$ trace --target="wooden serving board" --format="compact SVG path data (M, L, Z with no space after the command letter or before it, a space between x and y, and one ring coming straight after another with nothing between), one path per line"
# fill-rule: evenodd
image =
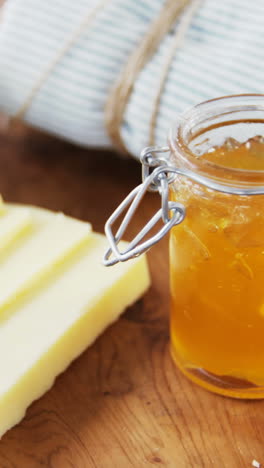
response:
M91 468L140 468L155 466L178 468L250 468L254 459L264 464L264 402L238 401L211 394L186 380L172 363L169 350L168 313L169 304L167 239L149 252L149 262L152 275L152 288L143 299L128 310L117 323L106 331L103 336L60 376L51 390L43 397L31 405L23 422L8 432L0 442L0 468L6 468ZM92 222L95 230L102 232L105 220L130 189L140 182L140 165L131 159L121 159L111 153L84 150L20 126L1 136L0 167L0 191L7 201L34 204L54 210L61 210L70 215ZM131 237L159 206L158 197L149 195L129 231Z

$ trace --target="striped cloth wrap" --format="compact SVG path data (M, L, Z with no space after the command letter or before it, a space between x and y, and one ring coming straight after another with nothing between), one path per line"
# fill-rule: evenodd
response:
M141 149L150 143L150 128L153 124L152 140L157 144L166 144L168 130L177 115L189 107L202 101L224 95L246 93L259 93L263 92L264 0L249 1L245 0L195 0L191 1L174 0L174 4L179 3L179 14L174 18L166 17L166 0L6 0L1 12L0 35L0 111L14 117L20 117L32 125L81 145L89 147L113 147L115 143L106 123L106 109L108 100L119 78L129 81L118 127L122 144L130 154L138 157ZM146 55L140 65L133 57L152 29L152 40L148 41L151 52L142 51ZM113 116L122 96L122 90L111 103ZM160 34L156 44L153 40ZM164 21L166 26L161 34Z

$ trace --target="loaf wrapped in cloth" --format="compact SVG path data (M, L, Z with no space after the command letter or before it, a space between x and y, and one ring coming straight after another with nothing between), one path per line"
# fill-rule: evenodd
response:
M6 0L2 9L0 28L0 110L15 118L20 118L33 125L86 147L116 147L137 157L142 147L151 143L164 144L169 126L176 116L186 108L199 102L222 95L242 93L257 93L263 91L264 5L263 0L256 0L252 3L245 0L111 0Z

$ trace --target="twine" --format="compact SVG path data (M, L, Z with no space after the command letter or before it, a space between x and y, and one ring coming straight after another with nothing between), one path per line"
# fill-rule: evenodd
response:
M162 39L172 27L178 17L189 3L192 3L189 9L182 19L178 27L164 65L155 97L150 121L149 140L150 145L155 143L155 137L156 123L159 110L162 93L165 85L171 62L177 48L181 45L191 21L202 0L167 0L159 15L151 24L145 36L141 41L137 48L131 55L117 80L108 97L105 108L105 122L107 131L114 146L123 154L127 154L128 151L123 141L121 133L122 124L127 104L132 93L137 76L156 51ZM22 119L30 107L35 97L54 69L59 62L76 42L80 36L92 22L95 18L98 12L102 10L112 0L102 0L94 9L87 14L48 65L42 72L23 103L12 117L12 121Z
M202 0L193 0L187 12L183 17L173 38L171 46L166 57L165 64L163 65L162 72L156 94L155 98L152 112L151 116L149 132L149 145L153 147L156 143L155 135L157 119L160 107L160 103L161 99L168 75L172 60L173 60L176 50L180 47L184 40L189 27L192 20L196 12L200 6Z
M122 139L121 130L123 118L128 101L134 87L134 84L139 73L155 52L165 34L169 31L182 11L191 0L167 0L159 15L150 26L145 36L136 49L129 58L126 64L112 90L107 101L105 111L105 122L108 133L115 147L123 153L127 154L127 149ZM151 119L153 127L155 125L156 117ZM156 100L158 105L159 98L159 94ZM160 94L162 91L162 87L160 87ZM151 129L151 134L154 132Z

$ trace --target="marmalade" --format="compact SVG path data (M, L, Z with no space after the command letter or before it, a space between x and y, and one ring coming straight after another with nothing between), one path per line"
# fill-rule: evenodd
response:
M263 217L264 195L249 197L230 196L204 188L182 177L176 191L171 190L171 198L184 204L187 210L187 216L183 223L173 228L170 239L171 279L171 328L172 354L177 364L188 377L210 390L236 397L240 397L240 389L243 389L243 397L253 397L264 397L264 221ZM242 144L229 137L222 146L213 148L199 157L223 167L254 171L264 171L264 138L259 135ZM262 388L262 393L254 394L254 389Z

